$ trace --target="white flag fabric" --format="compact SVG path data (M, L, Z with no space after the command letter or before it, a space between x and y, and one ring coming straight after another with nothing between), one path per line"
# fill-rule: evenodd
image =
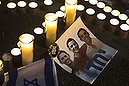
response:
M5 80L3 84L3 86L58 86L57 74L56 69L54 62L49 55L48 57L46 57L43 59L30 64L17 69L18 70L15 70L8 72L4 74L5 78Z

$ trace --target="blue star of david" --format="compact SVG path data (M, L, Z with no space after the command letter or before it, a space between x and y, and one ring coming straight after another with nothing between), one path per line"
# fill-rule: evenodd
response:
M38 85L37 78L33 79L35 80L29 81L25 79L24 80L24 86L29 86L30 84L36 86L41 86L39 85Z

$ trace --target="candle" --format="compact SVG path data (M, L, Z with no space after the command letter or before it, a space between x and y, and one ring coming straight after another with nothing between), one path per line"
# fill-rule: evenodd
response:
M7 5L8 8L11 9L12 9L16 8L16 4L13 2L9 2Z
M46 43L48 47L51 43L55 42L56 38L57 26L58 18L56 14L52 13L47 13L45 16L45 22L46 36Z
M25 8L27 4L25 1L20 1L17 3L18 7L18 12L22 14L25 14L26 12Z
M102 13L98 13L97 16L98 19L101 20L102 20L106 19L106 15Z
M98 1L96 0L89 0L89 3L92 5L94 5L98 3Z
M0 62L0 74L1 72L2 70L3 72L3 63L1 59Z
M25 65L29 64L29 63L33 62L33 48L34 36L30 34L23 34L19 37L20 49L21 47L22 60L22 64Z
M66 24L66 28L70 26L74 21L76 17L76 12L77 4L77 0L65 0L65 16L66 22L65 20Z
M102 2L98 2L97 5L98 8L104 8L105 6L106 5Z
M104 12L109 13L113 10L112 9L110 6L106 6L103 8Z
M110 23L108 24L108 28L107 29L112 32L115 32L118 27L119 23L119 20L115 18L111 18L113 19L110 19Z
M47 5L52 5L53 1L51 0L44 0L44 4Z
M129 19L127 19L126 22L129 26Z
M121 13L117 10L112 10L111 14L114 16L119 16L120 14Z
M126 38L128 36L129 26L129 25L125 24L121 24L120 27L121 31L120 29L120 33L119 33L122 38Z
M34 29L34 33L37 34L42 34L43 33L43 29L41 27L37 27Z
M129 17L125 14L121 14L118 16L120 20L125 20Z

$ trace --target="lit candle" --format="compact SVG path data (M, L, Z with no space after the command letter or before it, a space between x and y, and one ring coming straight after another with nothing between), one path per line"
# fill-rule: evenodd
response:
M98 1L96 0L89 0L89 3L92 5L94 5L98 3Z
M129 19L127 19L126 22L129 26Z
M1 59L0 62L0 75L2 70L3 72L3 63Z
M52 5L53 1L51 0L44 0L44 4L47 5Z
M22 57L22 64L25 65L26 65L33 62L33 48L34 36L30 34L22 34L19 38L20 45Z
M128 36L129 26L129 25L125 24L121 24L120 27L121 31L120 29L120 35L122 38L126 38Z
M98 2L97 5L98 8L104 8L105 6L106 5L102 2Z
M102 13L98 13L97 16L98 19L101 20L102 20L106 19L106 15Z
M76 12L77 4L77 0L65 0L65 16L66 22L65 20L66 24L66 27L69 27L74 21L76 17Z
M113 10L112 9L110 6L106 6L103 8L104 12L109 13Z
M118 27L119 21L119 20L115 18L111 18L113 19L110 19L110 23L108 27L108 30L112 32L115 32Z
M9 2L7 5L8 8L11 9L12 9L16 8L16 4L13 2Z
M22 14L25 14L26 12L25 8L27 4L26 3L25 1L20 1L17 3L18 7L18 12Z
M121 13L117 10L112 10L111 14L114 16L119 16L120 14Z
M125 14L121 14L118 16L120 20L125 20L129 17Z
M55 42L56 38L57 26L58 18L56 14L52 13L47 13L45 16L45 22L46 36L46 40L47 46L48 46L54 42Z
M42 34L43 33L43 29L41 27L37 27L34 29L34 33L37 34Z

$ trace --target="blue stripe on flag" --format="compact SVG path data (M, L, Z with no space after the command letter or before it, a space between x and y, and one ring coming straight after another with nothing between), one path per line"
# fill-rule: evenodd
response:
M7 72L9 73L9 80L7 84L7 86L16 86L16 81L18 74L18 73L17 69Z
M52 60L50 56L46 57L45 58L45 68L44 72L45 78L46 86L55 86L53 74L53 64Z

